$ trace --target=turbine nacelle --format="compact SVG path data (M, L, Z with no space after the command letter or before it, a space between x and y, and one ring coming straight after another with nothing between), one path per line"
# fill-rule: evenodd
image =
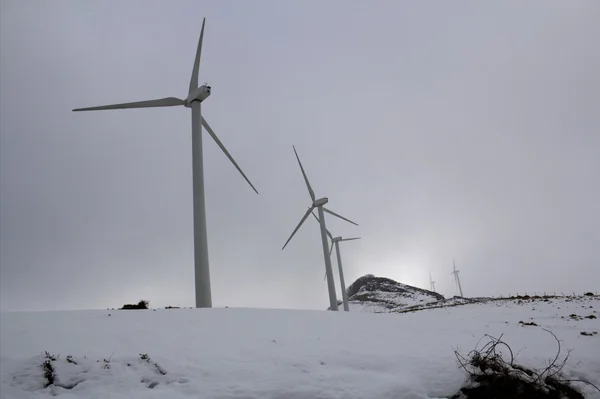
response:
M332 239L332 243L333 243L337 242L342 241L342 237L341 236L337 236L339 237L336 237Z
M320 199L314 201L313 206L314 207L322 206L328 203L328 198L326 197L324 197Z
M204 101L211 93L211 87L207 85L202 85L196 89L191 92L185 100L185 106L189 108L193 102L197 101L200 102Z

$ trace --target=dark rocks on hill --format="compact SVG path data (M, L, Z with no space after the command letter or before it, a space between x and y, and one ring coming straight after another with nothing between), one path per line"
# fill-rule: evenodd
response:
M371 274L367 274L359 278L347 288L347 295L351 307L356 306L363 311L377 313L397 312L426 307L428 308L445 301L444 296L434 292L398 282L388 278L381 277L377 277Z
M435 292L403 284L388 278L381 277L377 277L371 274L369 274L359 278L347 288L347 294L350 299L360 291L374 292L375 291L396 293L403 294L410 294L419 293L430 296L438 300L443 300L444 296Z
M145 300L141 300L136 304L126 304L121 308L118 310L135 310L148 309L149 303L149 302Z

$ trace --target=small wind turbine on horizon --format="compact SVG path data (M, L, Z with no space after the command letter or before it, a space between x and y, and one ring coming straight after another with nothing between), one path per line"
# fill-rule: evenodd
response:
M344 311L349 311L349 307L347 294L347 290L345 284L344 276L339 246L339 242L345 241L356 240L360 239L360 237L344 238L340 236L334 238L333 236L327 228L326 232L330 239L332 244L329 253L330 257L335 245L338 264L338 268L339 272L342 295L343 305ZM313 213L312 214L315 218L318 223L320 219ZM327 273L325 273L324 280L327 276Z
M436 292L435 289L435 281L432 280L431 273L429 273L430 281L430 288L432 292Z
M460 295L462 297L464 297L463 294L462 290L458 273L459 273L459 270L456 270L455 261L453 257L453 272L450 274L453 274L455 278L455 281L459 289Z
M328 203L328 197L317 199L307 177L296 150L294 146L293 147L294 151L309 193L312 201L312 205L308 209L282 248L282 251L284 249L301 226L313 211L317 207L319 217L318 217L321 233L322 242L329 295L330 305L330 309L333 311L338 311L337 299L331 263L329 247L327 239L327 231L325 221L324 212L328 213L357 226L358 224L349 220L330 210L323 206Z
M206 224L205 200L203 166L202 135L202 125L216 143L255 192L258 192L208 124L206 120L201 113L201 103L211 95L211 87L206 84L198 86L199 71L205 21L204 17L199 39L187 97L183 99L172 97L143 101L74 109L72 111L86 111L143 108L181 106L191 109L192 121L192 152L194 236L195 291L196 308L212 308L212 302Z

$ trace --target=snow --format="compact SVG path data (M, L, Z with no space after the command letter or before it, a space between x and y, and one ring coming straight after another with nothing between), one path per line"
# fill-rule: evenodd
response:
M431 309L410 313L384 313L241 309L174 309L111 311L6 312L0 314L0 395L2 399L45 398L55 395L67 398L196 398L234 399L269 398L277 399L392 398L445 398L455 393L466 381L466 373L458 368L454 350L467 354L485 334L503 338L517 354L517 362L525 366L542 368L556 355L557 342L542 327L551 330L561 341L564 355L569 348L573 350L563 371L568 378L587 380L600 386L600 335L582 336L581 331L600 331L600 319L570 318L570 314L600 317L600 297L581 297L576 299L564 298L533 302L506 300ZM52 385L44 389L45 380L42 367L45 351L59 356L54 365L59 385L71 385L71 390ZM576 384L590 398L600 398L600 394L589 385ZM535 321L540 327L520 325L519 321ZM65 361L69 354L77 364ZM148 353L149 359L142 359L139 355Z
M367 294L371 299L366 301L350 300L349 305L352 310L358 310L364 312L385 313L400 309L432 303L437 303L439 300L425 293L417 292L402 293L400 296L398 292L386 292L382 291L372 292L367 291L362 288L354 297L360 297Z

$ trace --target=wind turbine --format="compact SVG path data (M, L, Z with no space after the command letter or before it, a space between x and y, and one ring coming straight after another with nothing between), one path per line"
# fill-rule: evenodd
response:
M316 207L319 215L318 219L320 226L325 265L328 287L330 303L330 308L333 312L338 310L337 300L331 264L330 253L327 238L327 232L324 215L324 211L328 213L357 226L357 224L324 207L324 205L328 203L328 197L317 199L307 177L296 150L294 146L293 148L297 159L311 199L312 200L312 204L306 212L282 248L282 251L284 249L301 226L313 211Z
M429 273L430 281L430 288L432 292L436 292L435 289L435 281L432 280L431 273Z
M454 274L455 280L458 287L459 288L460 296L463 297L463 293L462 290L458 273L459 273L459 270L456 270L454 257L453 259L453 272L450 274Z
M359 238L361 237L345 238L340 237L342 236L334 237L332 235L327 228L326 232L330 239L332 243L329 253L330 257L332 252L335 245L338 264L338 268L339 272L343 303L344 311L349 311L348 299L347 294L344 277L342 264L339 246L339 242L346 241L361 239ZM319 223L319 218L313 213L312 214ZM327 276L327 273L325 273L324 280Z
M192 160L193 182L194 246L195 280L195 299L197 308L208 308L212 307L209 263L207 241L202 147L202 125L256 193L258 192L218 138L205 119L201 114L201 103L211 95L211 87L206 84L198 87L198 78L205 22L205 17L203 21L196 54L187 97L183 99L172 97L143 101L75 109L72 111L88 111L139 108L182 106L191 109L192 121Z

